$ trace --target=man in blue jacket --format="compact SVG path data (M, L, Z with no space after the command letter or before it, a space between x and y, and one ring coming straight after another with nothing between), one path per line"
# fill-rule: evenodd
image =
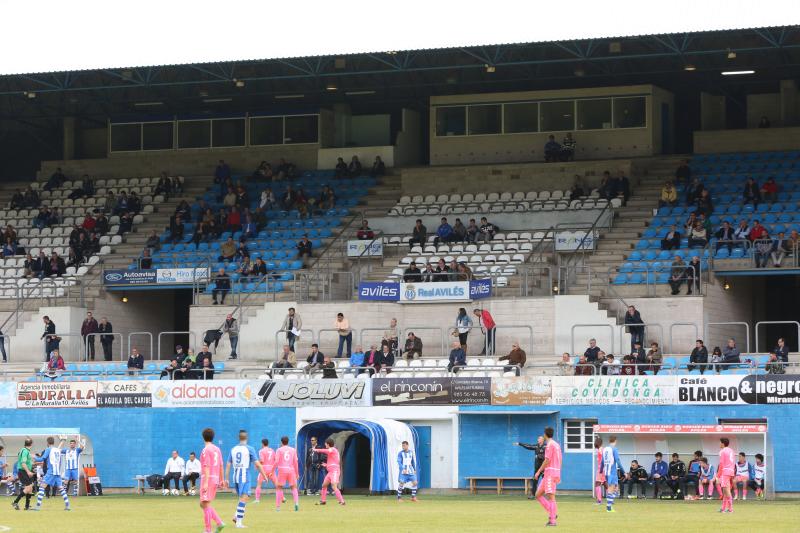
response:
M454 341L452 345L452 349L449 356L448 372L456 373L462 368L466 366L466 353L458 341Z
M654 498L658 498L659 487L666 483L666 478L668 471L668 464L663 459L662 452L657 452L655 455L655 460L651 466L648 484L654 486Z
M434 240L434 245L437 246L441 243L447 243L453 241L455 236L454 231L451 225L450 225L445 217L441 217L441 223L437 229L436 236Z

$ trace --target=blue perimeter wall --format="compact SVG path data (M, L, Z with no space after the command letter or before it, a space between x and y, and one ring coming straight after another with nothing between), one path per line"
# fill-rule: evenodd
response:
M0 428L49 427L79 427L83 435L90 439L95 454L94 458L103 485L111 487L133 487L135 475L163 474L165 465L172 449L177 449L186 461L191 451L200 452L203 446L201 432L204 427L213 427L224 454L238 441L238 429L249 430L251 443L256 449L260 448L260 438L268 437L271 445L278 442L282 435L290 436L290 444L294 445L296 434L295 408L270 409L252 408L203 409L106 408L102 409L58 409L46 410L0 409ZM13 457L17 450L5 450L9 457Z
M644 406L630 405L598 406L590 405L568 406L559 405L530 407L466 406L460 407L459 464L459 487L466 487L466 476L500 476L519 477L533 473L533 452L511 445L514 441L533 442L546 426L551 425L556 431L556 437L563 447L563 419L597 419L599 424L717 424L720 418L748 419L767 418L769 439L774 455L775 472L768 472L768 479L775 480L775 490L783 492L800 492L800 417L800 407L795 405L729 406ZM563 453L562 481L558 488L572 490L591 490L592 453ZM556 412L552 414L495 414L504 411L540 413ZM652 458L639 459L649 471ZM487 450L491 450L491 461L486 462ZM704 451L708 454L719 451Z

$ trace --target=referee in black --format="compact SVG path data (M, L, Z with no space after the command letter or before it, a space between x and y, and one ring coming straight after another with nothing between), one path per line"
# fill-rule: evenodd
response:
M33 457L31 453L32 439L29 437L24 440L24 446L20 451L17 458L18 478L20 484L22 488L12 505L15 510L19 510L19 502L24 495L26 500L25 505L25 510L30 509L30 502L33 492L33 487L36 477L33 468Z
M534 473L538 471L544 461L545 448L544 437L540 435L537 439L537 444L532 444L517 442L513 443L513 444L534 452L535 453L534 464ZM531 492L528 496L528 499L533 499L539 479L533 478L533 484Z

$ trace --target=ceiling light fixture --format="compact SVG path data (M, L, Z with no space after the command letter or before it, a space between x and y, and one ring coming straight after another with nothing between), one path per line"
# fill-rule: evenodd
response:
M243 80L239 80L235 79L233 80L236 87L241 88L245 86L245 82Z
M293 99L304 98L304 94L291 94L289 95L275 95L274 99L280 99L278 100L285 99Z
M725 76L740 75L748 75L753 74L756 72L753 70L742 70L738 71L724 71L720 73Z
M36 98L37 94L34 92L30 92L27 91L23 92L23 95L30 99Z
M163 102L159 101L152 101L150 102L138 102L134 103L134 106L141 107L147 107L163 105Z
M688 64L684 66L684 70L687 71L695 71L696 69L696 67L695 66L691 64Z
M345 94L349 96L366 95L372 95L376 93L376 91L372 90L362 90L360 91L346 91Z
M213 103L224 102L228 102L232 101L232 98L228 97L222 97L218 98L206 98L202 100L205 103Z
M337 91L338 89L338 87L334 84L329 84L326 86L326 90L329 91Z
M493 73L496 71L496 67L494 65L486 64L485 65L485 71L488 73Z
M727 59L732 60L732 59L736 59L737 55L736 52L729 49L727 55Z

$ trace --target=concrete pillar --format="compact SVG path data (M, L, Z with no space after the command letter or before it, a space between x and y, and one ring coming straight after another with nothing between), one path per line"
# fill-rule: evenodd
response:
M786 127L797 126L800 122L800 96L798 93L797 81L793 80L782 80L780 83L780 110L781 126Z
M63 160L71 160L75 158L75 147L76 125L76 121L75 117L63 117Z
M712 130L720 130L725 129L726 120L725 97L710 94L702 91L700 95L701 101L701 130L705 131Z
M336 104L333 106L334 118L334 125L335 133L334 140L335 146L340 147L346 146L349 135L351 118L351 107L347 104Z

